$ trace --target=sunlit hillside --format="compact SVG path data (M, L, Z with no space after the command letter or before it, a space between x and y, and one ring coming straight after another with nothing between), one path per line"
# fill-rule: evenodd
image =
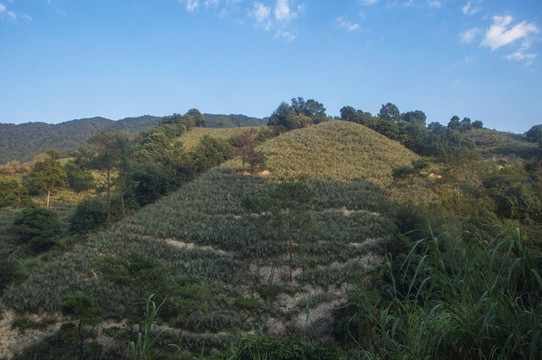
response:
M271 171L271 178L278 181L291 181L307 179L316 179L324 181L343 181L364 180L384 188L392 183L392 168L410 165L412 160L419 157L398 143L389 139L366 127L358 124L338 120L324 123L304 129L290 132L263 144L260 148L268 157L268 166Z
M217 128L197 127L186 132L176 140L181 142L186 149L190 149L199 144L200 140L205 136L212 136L212 137L226 140L234 137L238 137L243 131L253 129L258 129L258 127L243 127L221 128Z

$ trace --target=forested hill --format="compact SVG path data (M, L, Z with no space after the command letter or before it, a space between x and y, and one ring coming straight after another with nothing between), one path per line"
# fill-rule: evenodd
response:
M116 121L100 117L81 119L69 121L58 124L48 124L39 122L19 124L0 124L0 163L16 160L23 162L30 160L36 155L53 148L65 155L83 145L89 137L102 130L121 131L134 134L146 129L156 126L161 118L147 115L142 117L128 118Z
M17 125L13 124L0 124L0 164L15 160L22 162L31 160L35 156L52 148L60 152L64 157L74 150L85 144L87 139L102 130L125 132L133 135L158 125L161 117L146 115L138 117L130 117L116 121L100 117L87 118L69 121L58 124L49 124L38 122L25 123ZM203 114L208 127L258 126L263 124L266 120L240 115L223 115Z

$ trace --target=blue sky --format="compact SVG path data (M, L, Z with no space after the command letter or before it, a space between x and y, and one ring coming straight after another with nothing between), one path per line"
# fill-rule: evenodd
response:
M420 109L427 114L428 120L446 124L453 115L483 121L486 127L522 133L542 121L542 0L341 0L327 1L305 0L103 0L85 1L63 0L0 0L0 123L19 123L33 121L56 123L78 118L101 116L113 119L150 114L159 116L184 112L193 107L208 113L239 113L260 117L269 116L281 102L298 96L323 102L329 115L338 115L341 107L348 105L376 114L383 103L392 102L403 112Z

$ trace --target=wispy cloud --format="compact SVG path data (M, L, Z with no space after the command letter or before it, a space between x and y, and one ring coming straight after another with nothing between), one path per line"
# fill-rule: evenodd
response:
M296 37L295 35L288 31L278 30L275 36L283 39L287 42L292 42Z
M524 21L512 27L508 27L513 22L513 17L509 16L493 16L493 24L487 31L481 45L490 48L492 52L499 48L508 44L510 44L520 39L526 39L529 35L540 32L538 27L533 23L528 23Z
M262 28L267 31L271 29L272 23L270 16L271 12L271 8L266 6L259 2L255 2L254 5L254 9L251 13L255 20L256 26Z
M530 65L533 61L537 56L537 54L533 54L531 53L527 54L519 50L515 52L506 56L507 59L510 60L518 61L522 61L526 60L526 65Z
M436 8L440 8L442 5L440 1L436 0L427 0L427 3L429 7Z
M192 12L196 10L199 6L199 0L180 0L178 1L182 3L186 2L186 7L187 11Z
M461 43L471 43L475 40L476 36L482 31L478 28L474 28L470 29L460 33L459 36Z
M206 0L204 4L206 8L212 7L213 8L219 7L218 6L220 1L218 0Z
M356 23L352 23L345 20L341 17L340 17L336 19L337 25L340 29L341 28L345 29L349 31L354 31L359 30L361 29L360 25Z
M295 2L302 0L258 0L249 2L244 0L177 0L181 3L185 5L187 11L192 12L200 9L207 10L212 10L215 15L220 17L224 17L235 14L242 14L250 19L255 27L268 31L275 31L275 37L283 39L288 42L294 40L296 36L291 28L292 21L296 19L305 12L306 5ZM243 22L238 18L232 18L232 21Z
M17 20L17 16L13 11L9 11L6 7L5 5L0 3L0 13L4 14L10 19L15 21Z
M473 6L471 1L468 1L467 4L462 7L462 10L463 14L468 15L470 16L475 14L480 11L480 8Z

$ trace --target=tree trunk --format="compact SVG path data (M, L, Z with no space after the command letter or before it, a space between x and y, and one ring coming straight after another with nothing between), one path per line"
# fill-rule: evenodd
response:
M81 330L82 326L82 322L80 321L78 326L78 330L80 350L80 359L83 359L84 353L84 344L82 335Z
M46 199L46 208L49 208L49 204L51 191L48 190L47 192Z
M289 252L289 269L290 283L294 282L293 281L293 271L292 267L293 265L292 261L293 253L293 247L292 240L290 237L289 243L290 241Z

